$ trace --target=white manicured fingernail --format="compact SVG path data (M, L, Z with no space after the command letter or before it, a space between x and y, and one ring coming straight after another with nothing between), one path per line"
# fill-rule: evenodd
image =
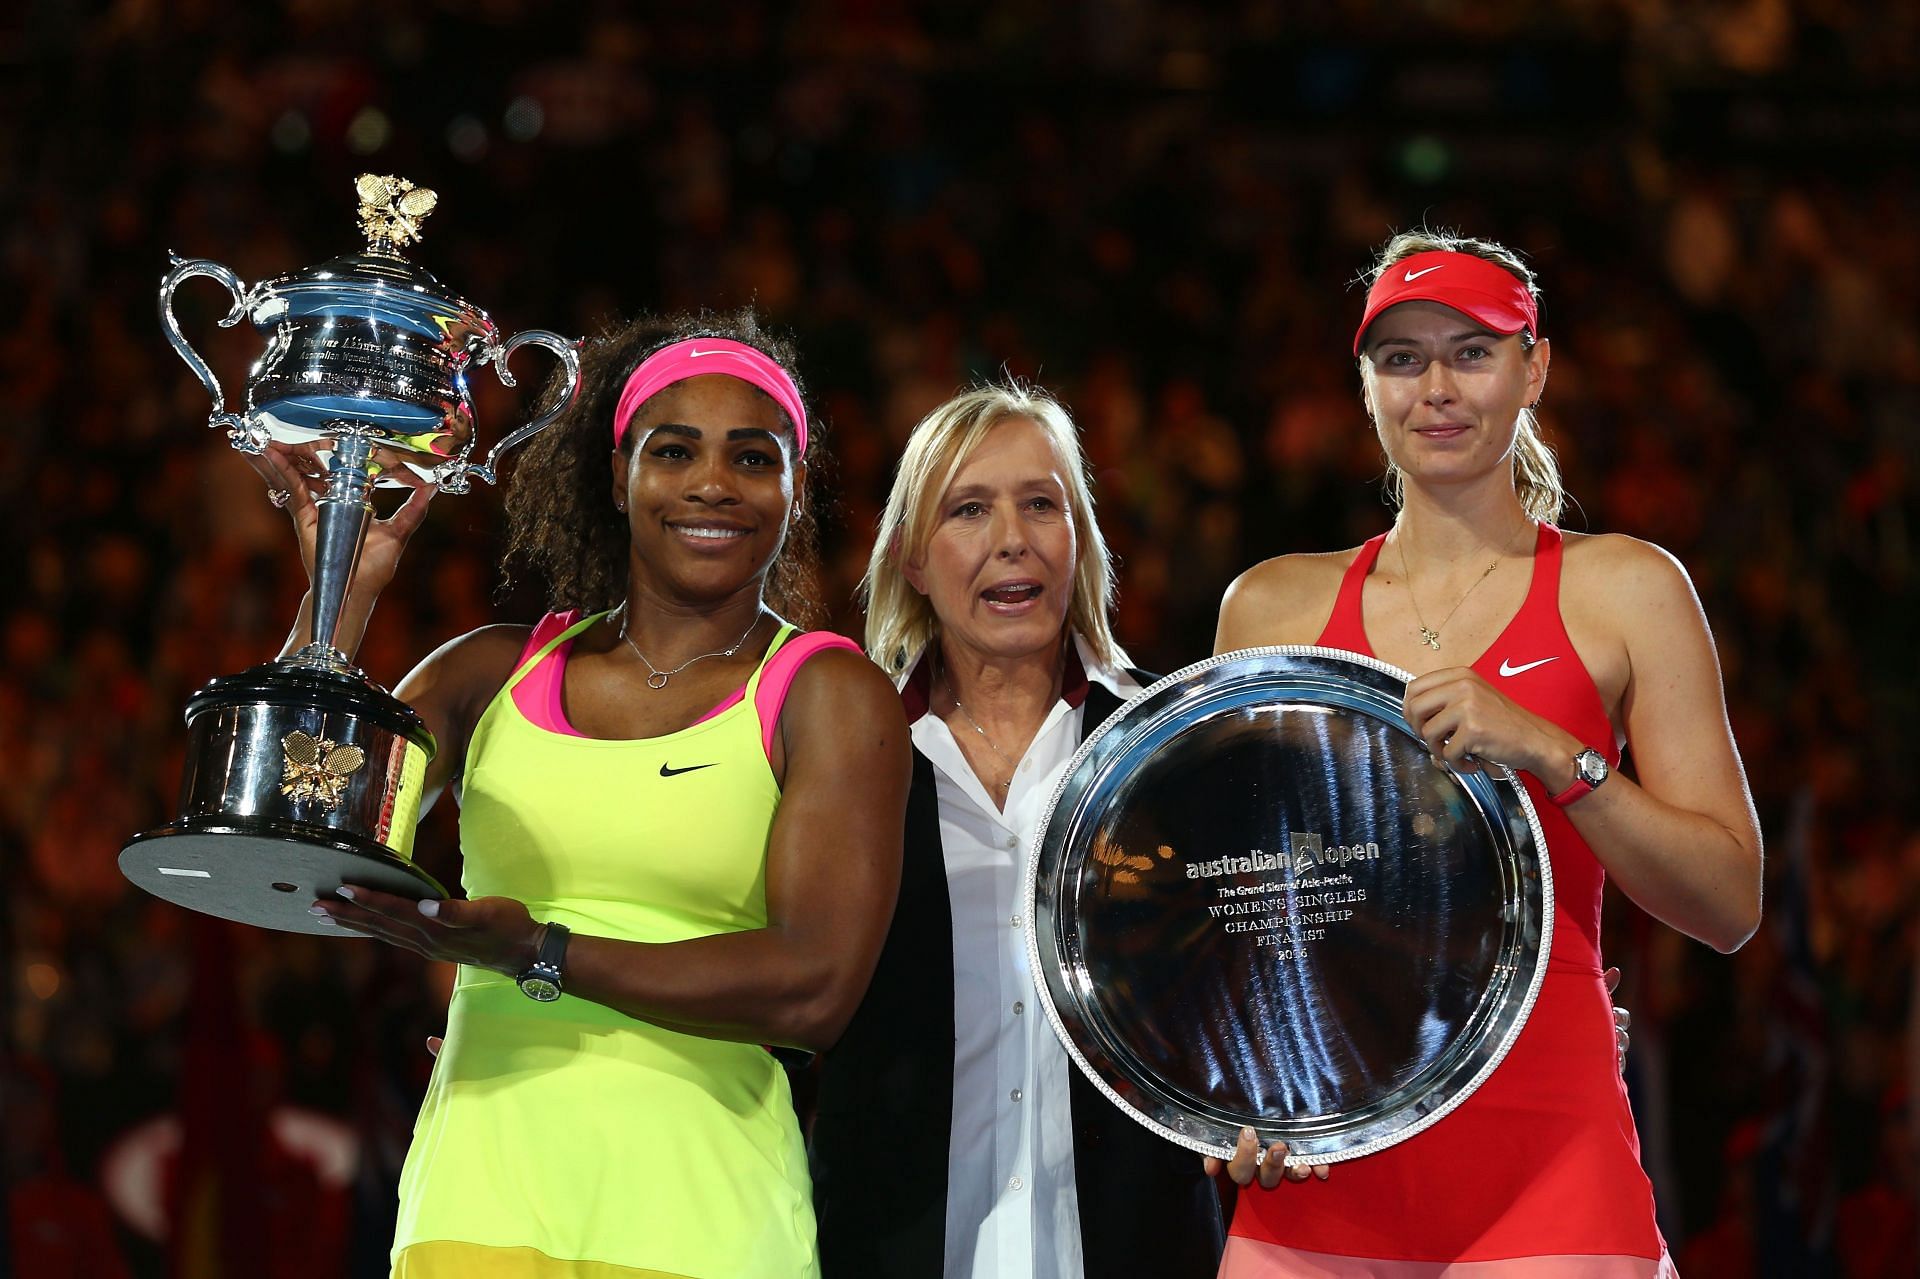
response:
M355 900L355 894L351 888L344 886L339 886L335 891L337 896L350 901Z
M419 912L424 916L431 918L437 918L441 903L435 899L422 899L417 903Z
M322 925L332 927L337 926L335 919L331 916L323 913L317 915L316 922Z

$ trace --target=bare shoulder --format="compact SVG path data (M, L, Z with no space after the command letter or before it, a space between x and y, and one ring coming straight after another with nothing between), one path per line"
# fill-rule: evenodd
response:
M800 766L812 777L838 777L841 782L884 787L895 783L904 786L909 757L909 734L901 697L882 671L860 650L830 647L807 658L796 673L780 713L773 765L783 787L791 782Z
M397 691L404 700L412 701L425 693L451 708L490 698L508 679L533 630L529 625L495 624L479 628L443 643L416 666Z
M496 684L505 680L530 638L533 629L530 625L501 623L481 627L445 642L422 663L423 667L431 664L457 676L498 671Z
M1266 560L1246 570L1229 585L1222 601L1216 651L1270 644L1311 643L1319 635L1330 615L1343 577L1359 552L1359 547L1338 552L1286 555Z
M830 724L839 721L854 723L876 714L903 716L898 692L877 665L856 649L836 647L825 649L807 658L799 667L789 691L786 706L808 724L816 720Z
M1689 574L1674 555L1656 544L1622 534L1590 534L1564 533L1564 572L1569 589L1563 592L1563 597L1611 609L1685 606L1698 608L1695 593Z
M483 711L507 680L532 631L529 626L496 624L477 629L443 644L419 663L398 686L395 694L419 713L441 747L433 766L445 781L459 778L467 744Z
M1337 583L1357 552L1357 548L1332 553L1290 554L1268 559L1254 565L1238 576L1229 588L1229 593L1243 592L1256 599L1272 593L1289 591L1317 580L1325 579Z

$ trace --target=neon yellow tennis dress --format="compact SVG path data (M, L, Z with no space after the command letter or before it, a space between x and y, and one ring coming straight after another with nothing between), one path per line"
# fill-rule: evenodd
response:
M462 966L449 1009L448 1027L402 1173L393 1265L395 1279L634 1279L658 1276L746 1279L818 1275L806 1154L783 1069L763 1047L677 1033L568 995L548 1005L529 1000L507 976ZM655 739L595 740L541 727L525 714L511 691L561 645L598 619L598 614L561 629L523 662L477 723L468 756L460 828L469 896L509 896L583 934L662 943L766 925L764 865L769 829L781 796L766 755L756 695L768 661L756 670L741 699L687 728Z

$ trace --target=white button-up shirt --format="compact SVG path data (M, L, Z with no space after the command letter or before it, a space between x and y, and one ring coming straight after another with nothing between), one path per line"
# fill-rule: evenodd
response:
M935 767L940 831L952 913L956 1042L946 1221L945 1279L1082 1279L1083 1269L1068 1088L1072 1065L1039 1004L1026 952L1023 886L1034 840L1052 795L1081 740L1083 708L1070 670L1067 690L1051 709L1013 774L1004 810L997 808L944 721L924 713L911 726L913 744ZM1101 683L1123 700L1141 690L1126 672L1101 665L1077 636L1073 638L1086 680Z

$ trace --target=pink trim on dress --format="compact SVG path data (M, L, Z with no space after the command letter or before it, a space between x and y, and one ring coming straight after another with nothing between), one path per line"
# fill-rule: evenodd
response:
M801 665L814 654L832 647L861 651L857 643L833 632L796 633L766 662L761 672L754 706L761 719L763 747L771 758L772 741L786 697ZM536 727L561 735L584 737L567 719L562 696L565 666L575 640L569 639L556 646L514 685L511 692L518 711ZM546 614L535 627L514 668L520 671L555 637L580 621L583 615L578 609ZM743 701L746 689L743 685L693 722L704 723Z
M583 736L566 719L562 698L562 678L565 665L574 641L570 639L559 645L513 687L512 696L522 715L537 727L562 735ZM515 666L519 671L554 638L579 621L583 615L578 609L557 613L548 613L535 626Z
M846 637L833 632L818 631L797 634L768 661L762 671L755 697L755 708L761 722L763 746L770 760L773 740L786 697L801 665L815 654L828 649L841 648L861 653L859 645Z

